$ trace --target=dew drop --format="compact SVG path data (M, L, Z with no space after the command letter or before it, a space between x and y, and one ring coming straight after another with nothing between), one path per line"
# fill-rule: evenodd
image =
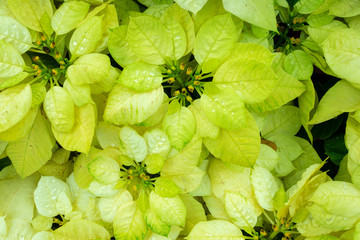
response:
M77 44L77 41L74 41L73 44L75 46L77 46L78 42Z

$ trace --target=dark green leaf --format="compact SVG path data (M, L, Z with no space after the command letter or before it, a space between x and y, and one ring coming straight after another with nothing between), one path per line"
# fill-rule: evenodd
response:
M328 138L336 132L344 121L345 119L346 114L343 114L333 119L327 121L320 124L314 125L314 126L311 130L314 139L326 139Z
M11 165L11 161L8 157L4 157L6 158L0 159L0 171L4 168L10 165Z
M293 8L293 6L300 0L286 0L288 3L291 9Z
M325 140L325 153L329 156L331 161L335 164L339 166L340 164L340 162L347 153L348 151L346 148L343 135L336 135L338 136L334 136Z

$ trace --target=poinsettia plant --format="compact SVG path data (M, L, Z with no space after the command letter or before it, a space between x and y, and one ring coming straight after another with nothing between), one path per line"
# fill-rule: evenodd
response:
M150 239L345 239L360 239L360 154L358 145L360 133L359 63L360 55L360 4L352 0L287 0L174 0L86 0L82 1L20 0L0 1L0 167L0 239ZM324 170L326 159L314 149L317 138L316 127L344 113L349 113L343 135L345 151L336 152L340 164L337 175L330 177ZM330 85L321 95L313 78L315 71Z

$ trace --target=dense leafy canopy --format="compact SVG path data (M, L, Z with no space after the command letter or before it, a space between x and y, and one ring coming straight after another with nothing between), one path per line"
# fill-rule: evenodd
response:
M360 239L360 3L350 0L135 0L2 0L0 7L0 239L58 240L63 239L169 240L182 239L197 240L288 239ZM338 173L326 172L329 163L338 164ZM316 152L322 144L326 150Z

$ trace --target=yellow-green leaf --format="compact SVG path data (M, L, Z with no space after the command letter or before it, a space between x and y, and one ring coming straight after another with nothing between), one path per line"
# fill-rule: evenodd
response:
M175 101L171 102L170 107L169 105L169 110L163 121L163 128L167 134L169 138L171 143L177 150L181 150L192 138L195 132L195 120L193 115L191 111L185 107L180 106L176 99Z
M12 127L25 117L31 107L32 95L31 89L30 85L19 85L5 90L0 93L0 132L7 130Z
M176 3L172 5L162 14L167 15L172 15L181 25L185 32L186 36L186 42L187 44L185 53L182 55L185 55L192 51L194 45L195 39L194 23L193 20L190 15L189 12L182 8L177 4Z
M155 191L151 191L149 199L150 207L159 218L165 223L169 225L176 225L183 226L185 225L186 213L186 208L179 196L173 197L172 198L162 197L154 192Z
M161 84L163 77L159 67L158 66L142 62L138 62L129 65L124 68L121 75L120 74L119 82L126 87L135 91L142 92L146 92L158 88Z
M263 128L261 132L262 136L266 137L270 137L272 135L280 134L295 135L299 130L301 126L299 115L299 109L294 106L287 106L287 105L269 113L265 118L265 122Z
M48 217L53 217L59 214L57 207L57 201L63 192L68 197L70 197L70 189L68 185L63 181L55 177L51 176L42 176L38 183L37 187L34 192L34 199L37 210L41 215Z
M153 90L148 92L138 93L126 88L120 84L117 84L112 90L109 94L108 100L106 106L104 113L104 120L118 125L127 124L135 124L140 123L144 121L154 114L159 108L163 102L164 95L162 86Z
M66 80L64 81L63 87L68 93L70 97L69 99L77 106L82 106L93 101L91 95L91 90L90 86L86 84L82 85L75 85L70 82L72 81Z
M144 15L140 16L131 18L127 32L127 40L133 52L143 61L147 63L154 64L164 64L167 57L171 57L173 52L173 47L171 39L167 32L166 28L164 26L159 20L153 17Z
M250 201L248 200L242 195L238 193L232 192L226 192L224 201L225 203L225 208L228 215L232 220L232 222L240 228L243 229L243 228L254 227L257 221L257 217L258 217L254 207Z
M72 59L90 53L94 51L96 47L102 36L102 17L98 16L95 16L89 19L88 19L79 26L74 32L70 40L69 45L69 51L73 54Z
M109 157L104 156L100 156L91 161L88 165L88 169L90 174L92 175L95 180L101 183L106 184L110 184L116 182L121 179L120 178L120 167L117 161Z
M63 226L54 231L54 235L56 240L76 240L97 239L110 239L110 235L108 231L102 226L92 221L81 219L75 219L71 221L70 221Z
M298 96L305 91L305 86L301 82L291 75L284 71L281 65L275 60L272 65L272 69L279 79L278 80L273 90L267 98L262 102L254 104L248 105L249 110L257 112L262 113L269 111L274 110L284 105Z
M18 176L13 177L8 179L2 179L0 182L0 189L3 194L0 195L0 215L5 216L6 220L11 219L22 219L29 222L33 219L34 213L34 207L33 194L36 187L37 182L39 179L39 175L35 175L22 179Z
M70 151L76 151L86 153L90 150L90 148L93 138L95 127L95 115L94 108L92 104L88 104L81 107L75 107L75 120L74 125L70 132L66 133L65 132L61 132L53 128L52 130L56 139L63 148Z
M354 83L360 83L359 76L360 72L360 68L356 67L360 65L360 37L358 32L352 29L339 29L339 30L330 34L327 39L323 42L322 46L324 51L324 55L327 63L333 72L339 76L339 77Z
M0 16L0 22L2 23L0 26L0 39L12 44L21 54L25 53L31 46L32 45L32 41L31 36L29 30L14 19L12 17L6 16Z
M110 33L108 43L108 48L110 53L114 59L120 66L124 67L132 63L134 63L140 61L140 58L136 56L134 52L130 47L129 43L127 39L127 30L128 26L126 25L122 25L122 26L112 29L110 29Z
M189 194L183 194L179 196L185 205L186 209L186 216L185 227L183 231L182 230L182 234L187 235L188 235L196 224L201 221L206 221L206 218L205 211L201 203L194 198Z
M110 59L107 55L98 53L85 54L87 55L82 56L73 63L67 70L67 75L69 80L75 85L91 84L96 83L101 81L105 78L109 77L111 67L110 63Z
M23 71L23 67L25 64L23 59L18 50L11 44L3 40L0 40L0 53L1 51L0 60L0 78L10 78L15 76L19 74Z
M237 33L235 25L232 19L231 14L225 14L223 15L219 15L211 18L202 26L197 34L195 39L194 50L194 55L196 60L202 67L202 72L212 72L218 68L220 63L230 54L234 46L237 39Z
M90 6L91 5L87 3L82 1L70 1L62 4L55 12L52 18L51 19L51 25L55 32L59 35L65 34L67 33L76 27L83 19L87 14L89 10Z
M204 139L204 143L208 150L216 157L221 159L226 162L233 163L242 166L250 167L254 165L260 150L260 137L259 132L257 126L255 122L251 116L248 116L248 122L247 127L242 128L235 130L229 131L231 130L221 129L217 138L213 139L208 138Z
M187 46L187 39L186 34L182 26L178 21L175 16L177 16L171 14L166 11L161 17L161 21L164 25L171 39L173 47L172 60L177 60L183 56L186 50Z
M202 108L201 107L201 99L197 99L187 108L193 113L196 123L196 134L202 137L216 138L219 134L220 128L211 121L205 114Z
M315 113L313 117L308 124L315 124L323 122L333 118L339 115L344 112L351 112L356 110L360 108L360 90L351 85L350 83L344 80L341 80L328 90L325 94L320 101Z
M49 128L48 124L39 111L32 126L27 134L22 138L14 142L10 142L7 148L7 153L18 173L23 178L32 174L38 170L51 158L53 145L54 145L54 139Z
M255 103L260 102L266 99L272 92L277 84L278 78L275 74L271 68L263 63L253 60L249 60L245 58L240 58L238 59L232 59L226 62L219 68L214 77L213 82L217 84L222 88L228 88L232 89L242 98L244 102L249 103Z
M60 132L70 132L74 125L75 118L74 111L74 106L73 101L69 93L64 88L57 86L53 86L47 93L45 97L43 106L46 114L53 128L54 129Z
M229 130L235 130L246 126L247 121L246 117L249 116L247 110L243 101L237 94L232 91L221 91L215 84L209 83L204 86L204 91L201 97L201 108L208 118L219 127Z
M243 20L248 22L254 25L268 30L277 31L275 13L274 4L272 0L247 0L239 2L235 0L223 0L223 4L225 9L236 16Z
M176 3L182 8L192 12L196 15L197 12L204 6L207 1L208 0L175 0Z
M25 134L29 131L32 126L38 111L38 108L31 108L25 117L20 121L12 127L5 131L1 132L0 133L0 140L3 141L15 141L25 136Z
M19 22L25 26L29 28L38 32L42 32L42 27L40 21L45 11L50 17L53 15L53 9L50 0L8 0L8 5L14 15Z
M212 220L208 221L202 221L196 224L190 233L187 238L189 240L219 240L217 239L226 240L244 240L242 233L242 232L238 227L231 223L227 221L223 220Z
M300 13L303 14L309 14L316 10L319 7L323 4L325 0L301 0L297 2L294 7L295 11Z
M298 79L301 80L309 79L311 76L313 72L313 68L311 59L304 51L300 50L296 50L287 55L284 61L284 70Z
M148 231L146 223L144 219L144 216L137 205L136 201L132 201L124 204L118 209L115 216L113 221L114 233L114 238L122 240L130 240L145 239Z

